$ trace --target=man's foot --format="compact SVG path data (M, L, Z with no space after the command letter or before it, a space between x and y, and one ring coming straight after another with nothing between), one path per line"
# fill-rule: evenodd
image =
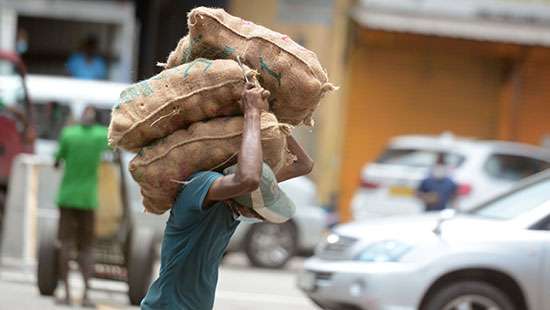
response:
M71 299L66 297L65 298L61 298L57 297L56 299L55 297L55 303L58 305L67 306L71 306L72 304Z
M82 307L87 308L96 308L96 304L87 297L84 297L82 301Z

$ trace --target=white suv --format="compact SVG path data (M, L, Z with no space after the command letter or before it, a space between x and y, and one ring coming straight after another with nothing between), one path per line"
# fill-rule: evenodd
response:
M413 135L396 137L390 141L389 145L375 162L365 165L361 172L360 185L351 203L354 220L370 218L421 213L423 205L415 196L416 189L422 179L426 177L439 155L443 154L451 176L459 185L457 206L461 209L469 209L476 204L508 189L519 180L550 167L550 150L525 144L497 141L487 141L455 137L449 133L439 136Z

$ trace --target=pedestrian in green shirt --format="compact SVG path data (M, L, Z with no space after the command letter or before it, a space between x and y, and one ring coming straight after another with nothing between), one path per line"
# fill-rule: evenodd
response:
M89 281L94 272L93 249L95 237L95 211L98 205L97 189L98 181L98 168L101 161L101 154L108 148L107 127L95 125L96 113L94 108L89 106L84 109L80 124L64 128L61 134L55 164L57 169L63 161L63 179L57 197L57 202L60 212L58 232L58 239L61 245L59 256L59 266L60 274L65 286L65 298L58 301L64 304L71 304L71 298L68 277L68 266L71 244L75 242L78 253L78 261L84 281L85 287L82 302L83 306L94 307L88 295L89 287Z

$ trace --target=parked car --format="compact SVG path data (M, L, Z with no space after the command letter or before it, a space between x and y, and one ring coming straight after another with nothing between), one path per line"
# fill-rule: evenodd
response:
M391 218L346 224L336 228L319 247L314 257L306 261L298 283L307 296L324 309L392 309L451 310L470 309L489 310L507 310L548 309L550 302L550 219L550 172L543 172L524 181L511 190L463 214L456 214L451 210L411 217Z
M273 224L264 222L253 224L240 224L230 242L227 252L236 251L244 251L250 263L254 266L266 268L282 268L294 255L312 253L316 245L321 241L326 224L325 212L320 207L317 201L315 184L305 176L281 182L280 186L296 205L296 214L292 219L282 224Z
M521 179L544 170L550 167L550 150L525 144L499 141L487 141L456 137L447 133L440 136L400 136L393 139L375 162L367 164L362 170L360 178L360 185L351 202L353 216L356 220L394 215L416 214L422 212L424 207L414 194L422 179L428 175L431 167L435 164L438 155L443 155L452 177L459 185L457 203L461 209L468 210L477 204L510 188Z

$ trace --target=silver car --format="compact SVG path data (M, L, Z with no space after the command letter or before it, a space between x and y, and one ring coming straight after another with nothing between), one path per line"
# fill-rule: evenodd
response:
M266 268L282 268L294 255L312 253L316 245L321 241L326 224L325 212L320 208L316 196L316 188L312 181L305 177L298 177L279 184L283 191L292 199L296 206L296 212L292 219L282 224L261 223L253 224L240 224L230 242L227 251L244 251L250 263L254 266Z
M306 261L303 272L298 276L298 284L308 297L324 309L370 309L477 310L550 309L550 173L542 173L523 182L511 190L467 213L457 214L450 210L415 217L387 219L377 221L347 224L337 227L319 247L314 257Z

